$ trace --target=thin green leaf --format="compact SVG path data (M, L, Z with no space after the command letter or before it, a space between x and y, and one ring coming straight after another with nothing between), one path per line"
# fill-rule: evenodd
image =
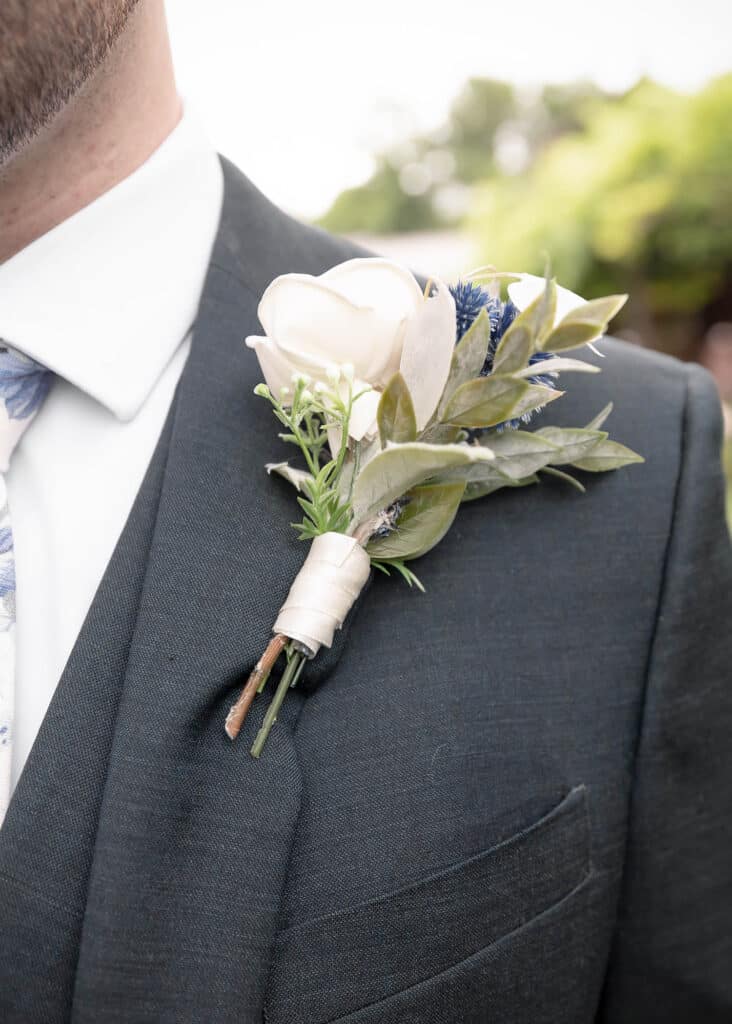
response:
M557 357L544 360L526 367L514 373L515 377L524 378L552 372L566 372L570 371L590 373L601 373L600 367L594 365L587 362L566 357Z
M484 307L455 348L447 381L438 408L438 418L442 420L442 414L451 396L461 385L478 376L484 365L490 342L490 319Z
M598 339L603 335L605 326L603 322L576 320L567 322L566 317L547 337L542 346L544 350L554 352L562 351L576 348Z
M525 367L531 355L540 345L543 339L550 333L554 323L556 312L556 282L552 279L547 279L544 291L525 308L516 318L503 336L496 351L493 362L493 374L512 373Z
M529 390L530 385L523 381L507 376L490 375L469 381L458 388L448 402L442 418L444 422L448 422L455 425L473 428L493 426L511 417L516 406Z
M377 410L377 421L382 447L386 446L387 442L391 441L401 443L416 440L417 430L414 408L409 390L401 373L397 372L390 380L383 392Z
M562 325L574 322L599 322L606 326L610 320L614 318L627 301L628 294L615 294L588 301L566 314L562 321Z
M603 425L612 411L613 407L613 403L611 400L596 416L587 424L585 429L592 430L599 430Z
M557 448L556 458L549 460L547 464L556 465L572 463L576 460L584 457L597 448L600 443L607 439L607 433L603 431L575 428L562 428L554 426L548 426L533 432L553 443Z
M500 374L508 374L518 370L526 365L535 347L535 337L530 323L523 319L530 311L530 307L515 319L501 339L495 353L493 361L493 373Z
M412 559L420 557L437 544L446 534L453 522L465 488L465 483L460 482L449 484L432 484L414 488L407 496L409 500L402 511L394 531L386 537L373 540L366 547L367 553L376 558L391 558Z
M570 474L556 468L547 466L542 469L542 472L560 479L568 483L582 493L585 493L586 489L582 483Z
M605 440L587 456L572 463L577 468L592 472L601 472L615 469L634 463L642 463L646 460L640 455L627 447L615 441Z
M516 404L511 414L512 417L518 417L527 412L537 410L562 397L565 392L560 390L537 384L530 384Z
M559 447L549 439L540 435L536 432L527 432L519 430L508 430L500 434L487 438L486 443L496 456L495 469L515 481L531 475L560 455Z
M426 591L424 586L414 572L399 559L381 561L379 560L372 560L371 565L375 568L379 569L387 575L390 575L389 569L396 570L404 579L410 587L415 587L423 593Z

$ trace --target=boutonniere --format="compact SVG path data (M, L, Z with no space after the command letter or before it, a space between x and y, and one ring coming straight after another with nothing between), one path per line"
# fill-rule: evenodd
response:
M256 695L263 690L277 662L284 657L284 668L250 753L258 758L289 688L296 684L306 663L331 643L373 570L402 576L409 585L424 589L410 565L444 539L463 501L479 499L505 487L524 487L551 473L583 491L585 487L566 467L597 473L644 460L638 454L610 439L603 427L612 403L583 427L537 426L540 411L565 393L557 385L561 373L599 373L599 367L563 354L599 340L627 297L615 295L586 302L548 278L499 273L482 267L451 288L435 278L422 290L411 272L384 258L352 259L317 277L293 273L276 278L265 291L257 311L266 335L245 340L256 352L265 381L254 392L270 403L282 438L298 450L298 463L269 463L265 468L292 483L304 518L293 526L311 547L272 628L272 636L226 720L226 733L234 740Z

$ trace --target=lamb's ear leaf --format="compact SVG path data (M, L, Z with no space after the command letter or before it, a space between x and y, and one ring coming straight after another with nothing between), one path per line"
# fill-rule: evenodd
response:
M512 417L519 417L525 413L537 410L562 397L566 392L540 384L530 384L516 404L512 413Z
M616 469L634 463L642 463L646 460L642 456L618 442L610 440L604 440L586 456L570 463L577 468L592 472L601 472Z
M546 351L557 352L576 348L589 343L598 339L604 334L605 324L599 321L573 320L568 322L566 317L548 336L545 340L543 347Z
M491 328L489 315L484 307L455 348L447 381L438 408L438 418L440 418L450 398L460 386L470 380L478 377L484 365L489 348Z
M561 324L567 324L578 321L585 322L596 322L601 323L606 327L610 320L614 318L627 301L628 294L615 294L588 301L573 309L563 317Z
M465 482L430 484L414 488L407 494L408 502L403 509L393 532L386 537L373 540L367 545L366 551L372 558L387 559L415 559L424 554L438 543L446 534L453 522L465 489Z
M560 449L557 444L535 432L516 430L507 430L502 433L485 439L486 444L493 452L495 456L495 468L514 481L531 475L560 456Z
M372 458L356 477L352 497L353 522L357 525L362 524L380 510L386 508L396 499L405 495L415 487L452 468L491 460L495 457L488 449L464 444L452 444L436 445L419 442L390 444Z
M579 428L561 428L554 426L549 426L538 429L533 433L553 443L557 448L556 457L550 460L548 464L557 465L574 462L588 455L597 448L600 443L607 439L607 432L603 431Z
M456 390L448 402L442 416L442 422L472 428L480 428L493 426L510 418L516 405L528 391L530 386L525 382L509 376L499 376L491 375L467 381Z
M567 372L572 371L590 373L601 373L601 368L590 363L584 361L566 357L556 357L542 360L513 373L515 377L524 378L552 372Z
M404 442L415 441L417 434L416 421L412 399L405 381L401 373L397 372L390 380L383 392L380 399L377 411L377 421L382 447L386 447L387 441Z

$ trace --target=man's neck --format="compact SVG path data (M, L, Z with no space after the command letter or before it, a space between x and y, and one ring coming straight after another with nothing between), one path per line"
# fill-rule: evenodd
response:
M172 131L182 114L176 88L162 0L140 3L104 65L90 78L60 114L34 140L0 169L0 264L117 184L142 164Z

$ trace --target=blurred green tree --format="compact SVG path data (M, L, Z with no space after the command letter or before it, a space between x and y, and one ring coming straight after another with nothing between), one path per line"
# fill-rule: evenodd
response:
M454 102L447 123L430 135L418 137L392 152L379 155L375 171L366 183L341 193L318 223L326 229L337 232L401 233L456 225L459 218L440 201L441 189L452 183L470 184L494 172L493 147L496 131L516 114L516 98L512 86L489 79L470 79Z
M728 126L732 117L732 77L719 78L696 96L684 96L644 80L619 101L596 100L583 107L584 129L558 138L541 150L525 174L488 177L474 196L470 222L490 263L540 272L547 254L560 280L581 293L600 294L609 290L626 290L632 296L622 321L651 344L689 358L695 355L705 329L718 319L732 317L732 138Z

